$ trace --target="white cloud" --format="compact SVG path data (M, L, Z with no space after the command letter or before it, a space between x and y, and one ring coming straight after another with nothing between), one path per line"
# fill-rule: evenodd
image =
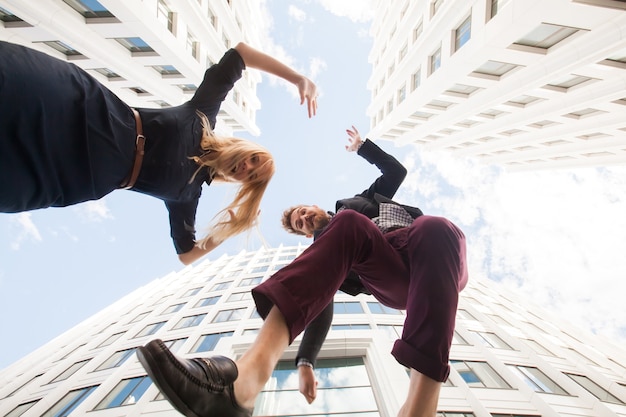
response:
M107 207L105 199L99 199L101 200L88 201L73 207L85 221L92 222L100 222L107 219L113 219L114 217L108 207Z
M32 215L28 212L23 212L11 216L10 221L10 231L13 235L13 239L10 244L11 249L15 250L19 250L24 241L30 241L41 242L43 239L37 227L32 220Z
M290 17L299 22L306 20L306 13L301 9L293 5L290 5L288 9L288 13Z
M499 169L478 164L470 160L456 159L449 155L423 152L410 155L405 162L410 173L397 199L421 206L426 213L449 217L465 230L468 240L470 275L486 277L497 280L523 294L530 302L543 306L576 324L613 338L626 336L626 322L621 294L626 293L626 258L623 254L626 243L626 184L626 167L592 168L516 173L506 173Z
M369 21L373 18L376 0L319 0L319 2L326 10L335 15L348 18L354 22L365 22Z
M309 77L313 79L314 79L318 76L321 71L326 69L327 67L327 62L320 58L311 58L310 60L309 73Z

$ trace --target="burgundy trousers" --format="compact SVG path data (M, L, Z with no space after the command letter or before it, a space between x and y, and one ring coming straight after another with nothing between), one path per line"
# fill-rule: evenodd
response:
M468 277L467 271L465 237L461 230L445 218L430 216L420 216L408 227L383 234L369 218L353 210L343 210L334 217L327 227L299 257L253 289L252 293L259 313L264 319L275 304L285 318L290 334L290 344L305 328L333 299L345 276L352 270L359 274L363 284L381 304L393 308L407 310L401 339L395 342L392 353L398 362L438 381L445 382L449 373L449 353L454 331L459 292L465 287Z

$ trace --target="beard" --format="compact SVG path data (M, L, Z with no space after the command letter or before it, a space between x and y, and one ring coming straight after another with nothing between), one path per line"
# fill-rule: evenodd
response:
M314 230L320 230L326 227L328 224L330 220L330 216L326 213L320 214L322 213L318 214L315 214L314 218L313 219Z

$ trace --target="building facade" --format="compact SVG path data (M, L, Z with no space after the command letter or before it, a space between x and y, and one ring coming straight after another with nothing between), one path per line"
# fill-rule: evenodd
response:
M135 349L155 338L163 339L180 357L195 357L222 354L235 359L249 347L263 322L254 308L250 290L299 255L306 247L281 247L227 255L173 272L135 291L4 370L0 375L0 417L119 416L178 416L150 380L136 358ZM451 375L442 388L439 405L441 417L545 417L568 416L603 417L626 416L626 350L580 330L506 291L496 283L474 277L460 299L455 336L451 353ZM389 353L402 328L404 312L387 308L369 296L353 297L339 292L334 299L334 322L315 369L319 380L317 400L310 406L299 393L297 374L293 361L301 338L289 347L257 402L254 415L273 416L327 416L394 417L404 400L409 380L407 369L397 363Z
M370 136L394 141L399 144L418 143L429 149L443 149L458 155L475 157L487 163L502 165L509 170L531 170L560 167L601 166L626 163L626 38L622 35L626 22L626 2L614 0L398 0L393 2L379 1L371 29L373 44L369 59L373 67L368 87L372 98L367 112L371 122Z
M35 2L19 0L0 0L0 40L24 45L78 65L115 93L130 106L156 108L178 105L190 99L202 80L206 68L220 59L226 50L242 41L258 47L258 34L253 19L259 15L259 2L248 0L243 1L219 0L180 1L151 0L137 1L113 0L39 0ZM256 95L256 87L261 80L259 72L244 71L243 79L237 82L220 108L216 130L224 134L245 130L254 135L260 133L254 119L261 104Z

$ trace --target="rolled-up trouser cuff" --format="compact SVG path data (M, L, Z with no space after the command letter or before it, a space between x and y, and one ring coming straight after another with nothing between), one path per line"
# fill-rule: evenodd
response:
M270 279L252 289L252 295L256 305L259 315L265 320L273 305L276 305L283 316L287 325L289 332L289 343L291 344L295 339L305 328L304 313L301 309L299 304L285 286L279 281Z
M396 340L391 353L400 364L413 369L437 381L442 382L446 381L450 371L449 363L442 364L439 360L427 357L418 351L403 340Z

